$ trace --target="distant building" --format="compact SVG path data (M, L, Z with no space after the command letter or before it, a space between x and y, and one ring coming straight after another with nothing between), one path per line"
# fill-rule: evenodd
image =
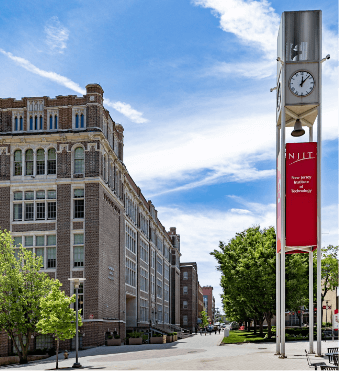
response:
M204 306L206 309L207 315L209 318L211 323L214 323L215 319L214 317L215 311L215 299L213 295L213 287L211 286L204 286L203 288L202 286L203 296L203 302Z
M198 280L197 263L193 262L187 263L180 263L180 304L180 326L193 332L196 331L198 319Z

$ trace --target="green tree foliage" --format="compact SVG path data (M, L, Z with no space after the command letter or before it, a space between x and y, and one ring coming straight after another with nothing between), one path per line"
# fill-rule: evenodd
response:
M204 327L208 326L208 322L209 324L206 311L202 311L201 314L201 318L203 326Z
M41 311L41 318L37 324L37 330L43 334L54 334L57 341L56 358L56 367L58 370L58 361L59 341L73 338L76 333L76 313L74 309L69 306L76 301L75 294L71 297L66 296L64 291L60 291L59 288L63 285L58 281L56 281L48 295L46 297L42 297L40 301ZM79 326L83 325L82 324L80 313L78 315Z
M252 227L236 235L228 244L220 242L219 246L219 250L215 250L211 253L216 259L219 265L218 269L222 271L221 285L223 288L223 301L224 309L227 314L229 319L244 322L254 319L259 324L261 335L263 332L263 320L267 319L269 330L269 336L271 336L271 322L275 309L275 287L276 283L275 268L275 251L276 239L275 232L273 227L262 230L258 227Z
M21 247L18 254L17 258L15 258L12 239L10 233L6 231L0 231L0 330L5 330L13 342L16 351L20 359L20 363L27 363L27 357L29 346L29 340L35 332L36 326L40 318L40 298L48 293L52 286L52 281L46 273L39 272L42 266L42 261L40 257L38 258L29 251Z

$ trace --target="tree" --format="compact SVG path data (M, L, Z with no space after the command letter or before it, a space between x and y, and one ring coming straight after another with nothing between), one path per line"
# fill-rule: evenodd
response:
M36 325L40 318L40 298L46 295L50 290L53 284L52 280L44 272L39 272L42 266L42 260L21 246L16 258L14 253L13 242L10 233L6 231L0 231L0 330L5 330L12 340L16 351L20 359L20 363L27 363L27 357L29 346L29 340L36 330Z
M59 341L73 338L76 333L76 313L74 309L69 306L76 301L75 294L71 297L66 296L64 291L60 291L59 287L63 286L60 282L56 282L51 291L46 297L42 297L40 301L41 311L41 318L37 325L38 331L43 334L54 334L57 342L56 357L56 369L58 369L58 361ZM83 325L82 324L80 313L78 315L79 326Z
M238 234L227 244L220 242L219 249L210 253L215 257L219 264L217 269L222 271L221 285L223 288L223 300L224 310L230 319L241 322L245 322L247 329L249 321L252 319L259 324L260 332L263 336L263 323L265 318L268 324L268 336L271 337L271 320L275 311L275 286L276 282L275 269L275 232L273 227L261 231L259 226L250 228Z
M201 314L201 318L203 326L204 327L208 326L208 322L207 315L206 311L202 311Z

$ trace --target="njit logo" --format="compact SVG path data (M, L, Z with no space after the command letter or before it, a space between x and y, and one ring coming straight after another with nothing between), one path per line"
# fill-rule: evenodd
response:
M289 152L288 157L289 155L288 160L296 160L288 164L291 165L295 163L298 162L305 160L315 159L317 157L313 156L312 158L312 154L314 154L314 152L303 152L301 153L290 153Z

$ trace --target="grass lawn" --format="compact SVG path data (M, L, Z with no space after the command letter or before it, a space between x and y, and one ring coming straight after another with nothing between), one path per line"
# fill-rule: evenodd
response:
M226 344L230 344L248 342L252 342L275 341L275 339L274 334L272 338L273 339L265 339L259 335L259 333L257 330L257 334L254 334L253 331L248 332L250 331L231 330L229 336L230 337L224 337L223 341L222 342ZM267 331L264 331L264 336L266 335Z
M275 332L272 332L272 338L270 339L259 336L259 332L257 329L257 335L252 331L231 330L229 336L230 337L224 337L222 343L229 344L248 342L276 342L275 336ZM286 334L286 341L293 341L308 340L308 336L301 336L301 334ZM264 337L267 333L267 329L264 329ZM315 332L314 337L316 341L316 334Z

